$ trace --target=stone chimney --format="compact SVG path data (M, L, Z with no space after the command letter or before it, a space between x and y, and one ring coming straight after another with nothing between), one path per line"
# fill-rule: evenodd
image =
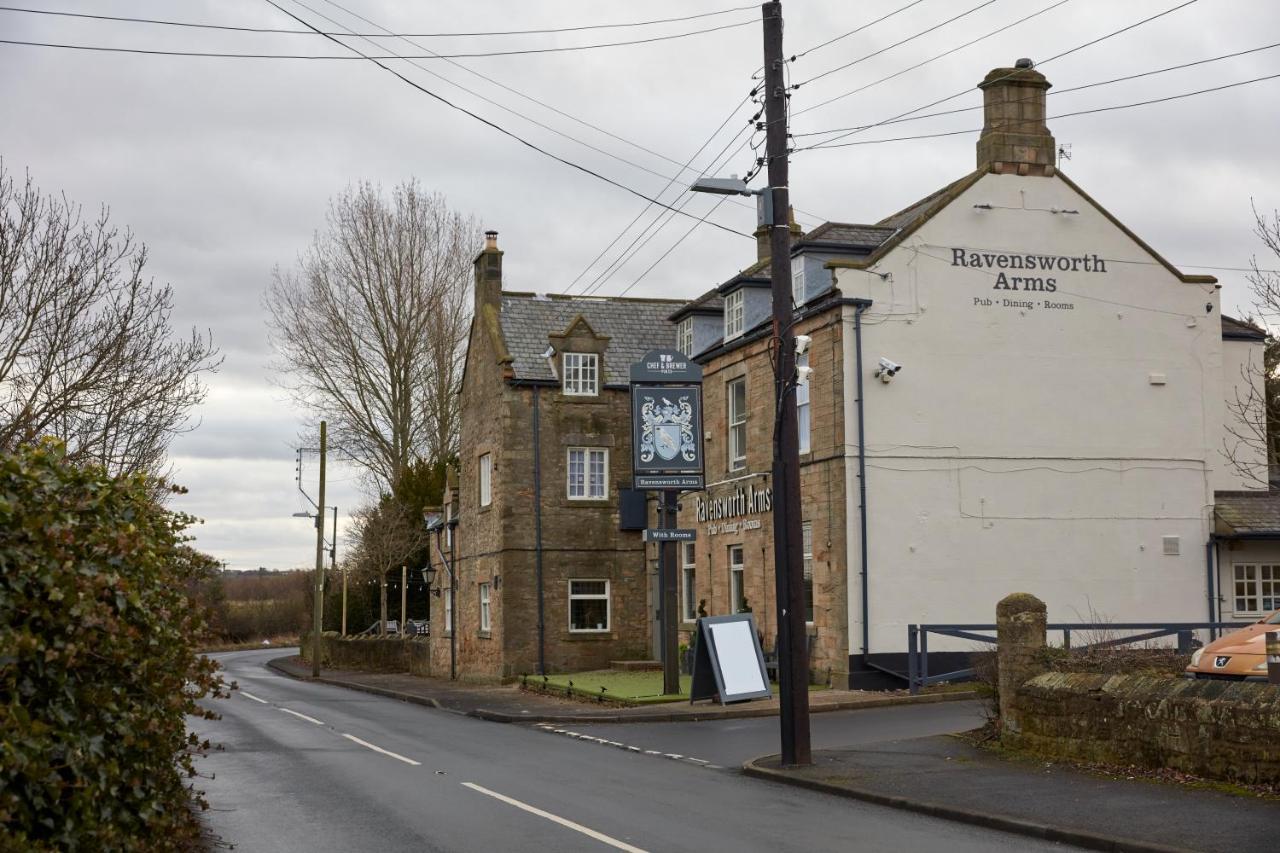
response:
M757 243L757 262L762 261L771 256L771 228L767 225L762 225L753 232ZM789 209L789 220L790 242L792 246L803 237L803 232L795 220L794 209L793 207Z
M1057 149L1054 138L1045 125L1045 94L1051 85L1042 74L1034 70L1031 59L1019 59L1013 68L998 68L991 71L978 86L984 92L984 127L977 145L977 163L979 169L986 169L999 174L1049 176L1054 175Z
M474 290L475 296L475 310L478 315L482 306L488 304L497 309L500 305L500 295L502 287L502 251L498 249L497 242L498 231L488 230L485 234L484 247L474 260L475 278Z

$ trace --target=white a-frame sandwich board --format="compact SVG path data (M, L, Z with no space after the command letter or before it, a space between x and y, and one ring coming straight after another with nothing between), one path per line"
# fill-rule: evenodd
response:
M704 617L697 620L696 646L690 694L691 702L718 696L722 705L759 698L767 698L772 695L767 676L764 659L753 617L749 612L728 616Z

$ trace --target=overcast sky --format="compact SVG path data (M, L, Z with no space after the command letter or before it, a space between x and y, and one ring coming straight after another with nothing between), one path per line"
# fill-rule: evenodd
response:
M323 61L146 56L0 44L0 154L9 170L28 170L46 191L61 192L90 208L104 203L150 247L150 274L176 288L178 326L209 328L226 356L194 431L174 442L173 461L189 493L177 506L204 518L196 544L235 568L307 566L314 557L311 527L290 513L307 508L294 483L294 446L306 423L273 385L261 296L275 265L288 266L322 223L327 199L351 182L417 179L501 234L507 288L561 293L646 205L633 195L553 161L410 87L364 60ZM535 35L420 39L436 53L469 53L622 41L746 23L681 39L587 51L423 61L426 72L400 61L395 66L421 85L555 153L647 194L657 194L747 94L762 57L758 8L655 26ZM1072 145L1065 171L1160 252L1190 272L1219 275L1225 311L1247 312L1244 273L1203 267L1244 267L1259 248L1251 233L1250 198L1269 210L1280 205L1278 79L1162 104L1049 121L1058 142ZM887 20L798 58L790 68L793 84L883 50L797 90L792 101L795 134L878 122L972 87L990 70L1025 56L1041 61L1171 7L1179 0L999 0L897 47L890 46L980 5L981 0L922 0ZM849 141L970 130L962 135L797 153L792 162L792 199L806 228L824 220L874 222L972 170L980 111L872 128ZM1041 69L1058 90L1280 43L1280 5L1272 0L1201 0L1136 29L1044 64ZM416 3L341 0L345 8L397 33L479 32L620 23L724 10L733 0L651 4L533 0ZM2 39L181 51L347 55L319 36L230 32L0 12ZM692 220L679 216L598 287L601 294L692 297L755 259L752 241L703 225L637 284L636 280L688 230ZM1050 97L1049 115L1152 99L1280 73L1280 47L1186 69ZM298 23L260 0L29 0L31 8L253 27L297 29ZM909 4L909 0L785 0L786 51L798 53ZM279 3L324 29L374 31L328 0ZM806 108L922 62L1048 7L1049 11L924 66L805 113ZM362 501L355 472L338 468L329 488L343 518ZM692 163L705 169L751 115L748 104ZM724 204L711 219L741 233L754 228L754 210ZM734 143L715 172L745 174L752 154ZM637 228L578 283L581 291L633 239ZM980 105L974 90L925 112ZM402 41L383 39L387 52L425 54ZM699 195L685 209L701 216L716 200ZM689 173L662 197L679 205ZM309 460L306 483L314 493L315 465Z

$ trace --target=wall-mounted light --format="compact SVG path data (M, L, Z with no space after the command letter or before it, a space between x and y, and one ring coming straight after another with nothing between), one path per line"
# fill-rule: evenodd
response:
M992 205L988 203L981 203L975 204L973 206L974 209L984 210L988 210L988 211L993 209Z

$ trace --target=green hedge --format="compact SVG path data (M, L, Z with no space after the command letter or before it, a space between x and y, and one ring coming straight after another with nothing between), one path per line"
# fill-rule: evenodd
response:
M193 756L206 746L186 731L186 715L213 718L196 704L205 695L226 695L212 663L193 651L203 630L203 617L187 592L216 568L212 560L185 545L182 531L195 519L164 510L154 500L156 483L143 478L113 479L98 469L68 465L61 444L47 441L0 458L0 850L185 850L196 846L200 828L192 805L204 805L191 786Z

